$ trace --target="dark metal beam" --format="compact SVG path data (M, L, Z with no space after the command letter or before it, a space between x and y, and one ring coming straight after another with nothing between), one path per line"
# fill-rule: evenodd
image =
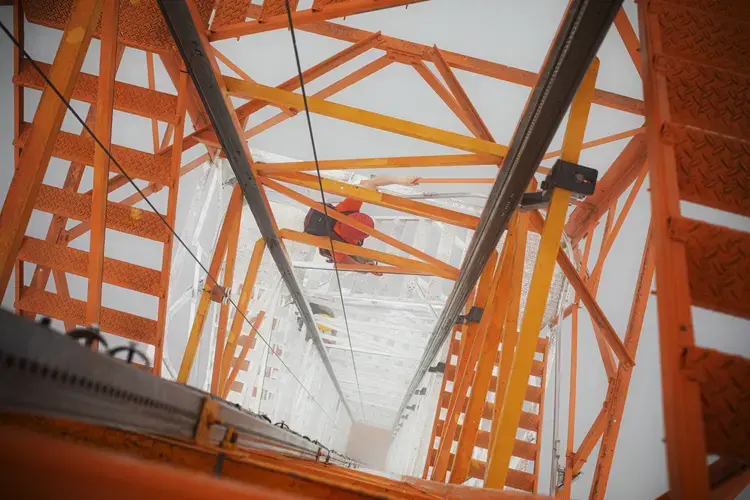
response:
M224 152L249 205L261 233L306 326L308 334L313 340L326 369L349 415L353 419L351 410L335 375L309 306L294 276L291 263L276 230L274 222L267 208L263 194L251 170L251 158L247 144L241 136L239 124L228 97L218 79L218 67L211 53L211 49L204 32L199 30L186 0L157 0L163 15L183 59L188 72L203 103Z
M454 287L438 320L394 423L394 429L410 399L447 338L472 289L479 278L492 250L496 248L511 216L515 211L579 86L622 4L622 0L572 0L549 51L538 80L511 142L510 147L487 201Z

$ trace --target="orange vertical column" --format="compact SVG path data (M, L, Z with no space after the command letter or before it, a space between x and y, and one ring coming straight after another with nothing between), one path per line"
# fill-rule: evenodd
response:
M104 0L101 22L100 65L98 83L95 133L97 140L95 145L94 162L94 177L91 201L91 216L90 225L91 229L88 272L88 288L86 310L86 320L88 324L101 324L100 319L106 224L106 210L108 187L113 112L119 16L119 0Z
M175 225L179 188L180 170L182 158L182 145L184 132L188 86L188 75L183 69L180 73L177 88L176 122L174 126L174 139L170 167L170 180L166 216L167 223L173 228ZM174 235L170 233L169 237L162 250L161 280L162 295L159 299L157 318L157 342L155 346L154 362L152 369L155 374L160 374L162 364L164 341L166 333L166 321L169 298L169 286L171 273L172 255L174 243Z
M24 14L22 0L14 0L13 5L13 32L16 39L18 40L20 47L14 46L13 53L13 68L14 76L18 76L23 59L24 35ZM17 85L13 85L14 114L14 140L18 140L21 134L24 114L24 87ZM19 303L24 285L24 263L20 260L16 262L15 277L15 302ZM14 149L14 172L20 167L21 148L17 146ZM17 308L16 311L18 315L24 315L24 311ZM0 290L1 294L5 290Z

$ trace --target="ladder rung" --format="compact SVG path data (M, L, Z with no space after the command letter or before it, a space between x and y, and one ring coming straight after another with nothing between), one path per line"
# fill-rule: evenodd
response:
M750 294L750 233L744 232L683 217L673 217L670 226L671 237L685 243L688 273L693 304L697 306L745 318L750 318L750 303L747 299Z
M64 298L57 294L33 288L25 287L22 292L21 299L16 302L16 307L22 310L81 325L86 324L86 302L75 299ZM101 307L101 329L105 332L143 343L154 345L157 338L157 321L109 308Z
M530 473L509 468L507 473L506 486L528 492L533 492L535 480L534 479L534 475ZM483 480L487 463L472 458L469 470L469 476L475 478Z
M73 274L84 278L88 276L88 268L89 256L88 252L30 237L25 237L18 258L24 261ZM156 270L118 260L105 257L103 269L103 282L154 296L160 296L162 291L161 282L161 274Z
M112 155L131 178L140 179L165 185L171 184L171 158L167 155L156 155L113 144L110 149ZM94 141L87 135L81 135L60 131L56 137L53 146L52 155L60 159L82 163L86 165L93 165L95 148ZM31 127L30 123L25 123L20 138L13 143L20 147L24 146L30 134ZM119 174L120 171L115 164L111 162L110 171Z
M692 127L687 127L676 124L665 124L664 136L669 143L673 145L677 169L677 176L681 199L714 208L750 217L750 142L741 140Z
M158 216L152 212L114 202L107 202L107 215L106 220L107 228L160 242L166 242L171 234ZM91 217L91 196L42 184L38 194L35 209L81 221L89 222Z
M750 461L750 385L750 360L740 356L730 355L711 349L695 347L688 347L685 353L682 371L684 375L700 384L707 448L708 453L728 458L734 458L746 462Z

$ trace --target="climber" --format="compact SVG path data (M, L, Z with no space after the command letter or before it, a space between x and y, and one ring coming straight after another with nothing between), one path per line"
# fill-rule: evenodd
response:
M360 230L335 220L314 209L310 209L305 217L304 230L308 234L328 237L329 233L333 241L339 241L353 245L362 246L368 235ZM370 228L374 228L374 220L365 213L360 212L363 201L351 197L347 197L335 206L327 204L328 209L334 209L340 213L350 216ZM405 185L415 185L419 183L421 177L407 176L376 176L360 182L360 186L371 189L376 189L382 186L394 184ZM329 263L335 262L343 264L360 264L377 265L377 261L354 255L350 255L340 252L334 252L333 259L329 248L319 248L319 253L326 258Z

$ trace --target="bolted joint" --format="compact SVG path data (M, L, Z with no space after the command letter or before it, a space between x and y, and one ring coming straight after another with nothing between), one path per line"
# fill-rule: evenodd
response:
M224 304L227 303L231 292L231 289L227 287L222 287L218 285L212 285L207 291L209 292L211 301Z

